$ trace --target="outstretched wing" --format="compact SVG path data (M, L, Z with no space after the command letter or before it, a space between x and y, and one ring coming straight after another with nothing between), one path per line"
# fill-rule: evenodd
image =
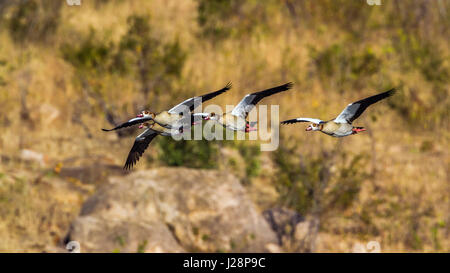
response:
M295 118L297 119L293 119L282 121L281 124L291 124L299 122L311 122L317 124L319 124L325 122L319 119L309 118Z
M173 114L177 114L182 113L188 108L191 113L199 104L197 103L202 103L211 99L229 90L232 86L231 82L229 82L225 87L219 90L200 96L193 97L186 100L170 109L168 112Z
M281 92L288 90L292 87L293 83L286 83L286 84L265 90L258 92L246 95L232 111L231 114L235 116L240 116L238 117L246 118L248 114L254 107L259 101L268 96Z
M375 103L381 100L391 96L396 92L395 87L385 92L366 98L352 103L347 106L339 115L334 121L338 123L348 123L350 124L356 119L364 112L366 108Z
M150 117L137 117L132 119L114 128L110 129L104 129L102 128L103 131L112 131L123 128L128 127L146 122L147 121L152 120L152 118Z
M150 143L158 134L153 130L149 128L149 129L145 130L143 133L136 137L135 141L129 153L125 163L124 168L126 170L131 170L132 168L137 162L144 152L148 147Z

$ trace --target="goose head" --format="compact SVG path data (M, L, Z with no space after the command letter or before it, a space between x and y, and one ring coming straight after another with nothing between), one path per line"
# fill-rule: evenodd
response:
M211 113L207 115L204 117L202 118L205 120L212 120L217 121L219 118L219 116L214 113L216 112L211 112Z
M142 111L140 115L139 113L136 117L140 118L149 117L154 118L156 116L155 113L148 111L144 110L146 111Z
M312 123L304 130L307 131L318 131L322 130L323 124Z

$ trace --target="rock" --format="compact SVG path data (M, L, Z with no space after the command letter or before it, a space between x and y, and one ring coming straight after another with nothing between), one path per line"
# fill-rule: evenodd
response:
M310 232L310 225L311 225L310 221L304 221L299 223L298 223L295 228L295 230L294 237L296 241L301 242L302 242L306 240Z
M20 152L20 159L24 161L31 162L35 162L39 163L40 166L46 166L48 162L48 160L44 154L31 150L26 149L22 149Z
M266 252L272 250L270 246L277 243L276 236L262 216L256 209L237 178L225 172L179 168L161 168L147 171L140 171L124 177L113 177L84 203L80 215L72 224L66 240L80 242L81 252L110 252L114 251L131 252L141 251L154 252L216 252L221 251L244 252Z
M80 166L70 167L66 167L62 166L58 174L61 177L69 179L75 179L85 184L91 184L98 185L107 182L109 176L113 175L122 176L126 174L126 171L124 171L122 166L116 166L118 165L100 163L94 162L96 163L87 164Z
M165 224L161 222L143 222L141 223L136 220L130 222L95 216L85 216L77 218L72 225L70 235L64 242L66 245L72 241L78 242L80 246L80 252L167 252L181 252L184 250L178 244Z
M279 245L275 244L267 244L266 247L269 251L271 253L283 253L285 252Z

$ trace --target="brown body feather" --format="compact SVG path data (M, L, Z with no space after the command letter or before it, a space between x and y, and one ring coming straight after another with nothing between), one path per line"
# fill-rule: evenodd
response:
M320 131L328 135L338 137L344 136L348 135L353 133L352 132L353 126L347 123L337 123L333 121L329 121L327 122L319 125L320 127Z

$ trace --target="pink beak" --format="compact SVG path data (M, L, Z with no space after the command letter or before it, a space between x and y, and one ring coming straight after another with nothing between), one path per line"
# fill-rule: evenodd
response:
M367 131L366 130L365 128L353 128L352 131L356 133L359 132Z
M141 129L145 126L142 124L140 126L139 124L139 129Z
M139 114L135 117L141 118L145 116L143 114Z
M312 127L308 127L304 130L307 131L311 131L312 129Z
M205 117L204 120L210 120L210 117Z

